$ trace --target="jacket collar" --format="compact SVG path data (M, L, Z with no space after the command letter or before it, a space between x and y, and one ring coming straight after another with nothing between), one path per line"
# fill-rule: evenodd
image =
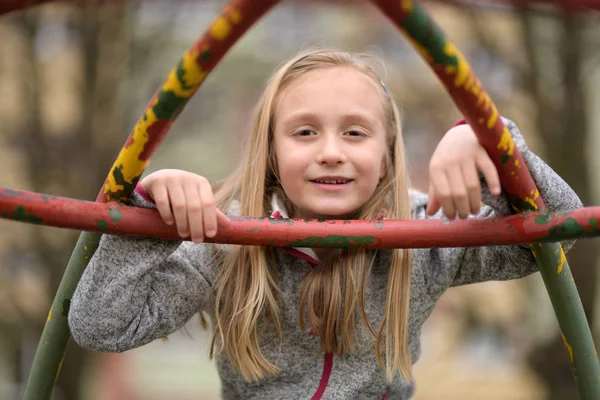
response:
M305 260L311 264L317 265L321 262L312 248L306 248L296 247L294 248L281 248L282 250L298 257ZM288 219L289 215L283 203L276 193L273 193L271 199L271 207L272 211L270 217L276 219Z
M312 248L294 247L296 248L281 248L282 250L298 257L305 260L314 265L318 265L320 261L318 257ZM271 199L271 207L272 211L269 218L280 219L288 219L289 215L282 201L275 192L273 193ZM381 213L378 219L386 219L385 214Z

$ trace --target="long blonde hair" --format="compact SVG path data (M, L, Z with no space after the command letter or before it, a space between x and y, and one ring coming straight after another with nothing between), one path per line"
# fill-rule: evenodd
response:
M276 159L273 149L273 130L275 106L281 94L292 81L309 72L332 67L350 67L371 77L380 89L388 126L386 172L369 201L361 208L357 219L377 219L382 212L390 219L410 219L410 208L404 146L402 139L399 113L395 103L374 71L361 57L338 51L310 50L299 54L284 64L270 80L255 110L250 137L240 164L233 174L215 188L217 206L224 211L235 198L240 201L240 215L258 217L269 215L268 197L276 192L290 208L292 217L294 208L286 198L278 179ZM412 377L412 361L408 345L408 324L411 266L411 250L394 248L390 262L385 315L378 329L373 329L365 312L365 287L370 276L376 251L361 249L342 249L334 252L311 271L303 281L299 315L300 329L304 332L305 320L320 335L320 352L333 352L339 355L354 351L357 343L356 319L358 315L375 340L377 362L386 370L388 382L392 380L396 372L409 381ZM273 248L253 246L234 246L232 251L226 254L216 284L216 318L210 357L225 351L231 362L247 381L256 381L278 372L277 367L268 361L261 352L261 335L268 324L273 324L282 340L282 318L277 296L278 287ZM220 339L220 347L215 349L216 339Z

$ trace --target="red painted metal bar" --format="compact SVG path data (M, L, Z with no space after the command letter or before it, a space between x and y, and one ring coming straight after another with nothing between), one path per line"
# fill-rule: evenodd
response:
M479 141L486 149L497 167L503 188L516 211L544 210L545 206L529 171L499 115L498 111L463 56L431 18L420 3L410 0L372 0L392 22L403 32L432 68L476 133ZM536 247L534 252L559 323L581 399L592 400L600 399L600 365L589 326L567 261L560 245L555 243L544 243Z
M533 213L491 218L448 221L439 219L394 221L390 220L317 221L238 217L231 217L232 223L230 227L219 230L218 235L206 242L251 245L267 245L283 247L349 247L372 248L421 248L527 244L542 241L557 241L571 238L600 236L600 207L591 207L576 210L545 214ZM156 210L126 206L117 202L103 203L85 201L10 189L0 188L0 217L28 223L113 234L143 237L153 237L170 240L181 240L175 226L166 226Z
M221 15L216 18L204 35L189 48L178 64L171 71L163 86L158 90L151 100L143 115L137 123L110 171L105 183L98 196L97 201L126 200L129 196L150 160L151 156L168 131L173 122L210 72L222 57L251 26L279 0L233 0L225 8ZM82 273L96 249L101 235L95 232L84 232L80 236L55 297L43 332L39 342L23 399L28 400L49 399L65 353L70 336L67 321L69 303Z

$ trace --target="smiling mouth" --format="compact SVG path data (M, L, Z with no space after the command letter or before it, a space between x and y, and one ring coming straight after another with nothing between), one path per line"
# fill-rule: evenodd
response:
M350 182L353 180L311 180L311 182L312 182L320 184L327 184L336 185L345 184Z

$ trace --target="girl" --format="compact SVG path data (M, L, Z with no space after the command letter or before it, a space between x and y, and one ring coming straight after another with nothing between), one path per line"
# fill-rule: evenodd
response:
M333 399L408 399L414 391L410 366L420 357L420 329L443 292L450 286L493 280L519 279L538 270L527 247L503 246L472 248L368 250L298 249L202 244L203 240L229 224L228 215L282 218L356 219L415 219L467 217L471 212L479 217L508 214L510 209L500 190L497 170L468 125L455 126L445 136L432 156L430 196L409 190L398 109L377 75L358 57L336 51L309 51L292 58L272 77L256 109L251 135L243 160L234 174L213 190L205 178L185 171L165 170L150 174L139 183L131 202L138 207L156 207L166 224L176 224L180 236L192 240L176 242L105 235L81 280L71 303L69 321L73 337L81 346L98 351L122 352L178 331L196 312L208 313L215 325L210 354L216 356L224 399ZM580 208L582 203L568 185L534 154L529 151L515 124L505 121L539 188L541 196L552 211ZM480 185L479 172L488 184Z

